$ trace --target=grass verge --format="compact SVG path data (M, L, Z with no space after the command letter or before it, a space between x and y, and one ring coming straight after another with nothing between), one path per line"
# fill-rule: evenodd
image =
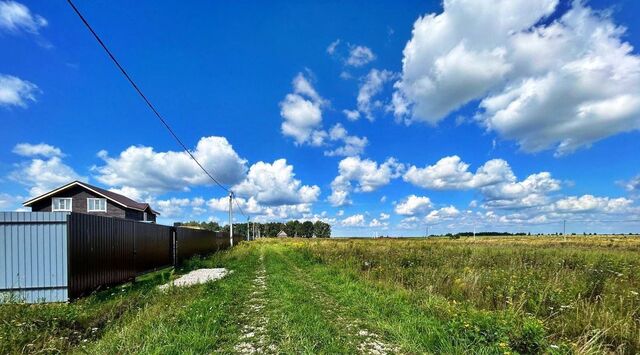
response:
M162 293L156 288L173 276L167 271L146 275L138 282L104 291L70 304L22 305L0 305L0 353L72 352L93 353L249 353L253 351L288 354L389 353L507 354L512 353L635 353L639 348L639 302L634 298L638 285L637 243L629 240L611 246L597 239L589 249L589 240L570 242L521 238L516 240L490 239L443 241L407 240L263 240L239 245L231 250L188 262L179 273L202 267L225 267L234 271L222 280L185 288L174 288Z

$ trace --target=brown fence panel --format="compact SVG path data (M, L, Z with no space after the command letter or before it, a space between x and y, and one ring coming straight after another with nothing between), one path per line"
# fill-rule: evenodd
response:
M69 298L73 299L89 293L100 287L122 283L134 279L136 275L172 264L172 227L151 224L116 218L76 213L71 213L68 218L68 262Z
M118 284L135 279L136 275L173 265L174 252L178 263L196 255L205 255L230 247L229 234L181 227L177 228L116 218L77 213L70 213L67 220L68 291L70 300L92 292L100 287ZM234 246L245 239L244 235L234 234ZM174 233L176 246L174 247Z
M135 247L134 254L137 274L144 273L172 265L173 263L173 249L172 232L173 228L161 225L137 222L133 222L135 227L134 235L135 237Z
M75 213L71 213L68 218L68 248L69 298L73 299L90 292L101 286L111 285L134 279L136 274L136 269L134 255L134 222L122 219Z
M178 264L187 259L196 255L206 255L221 250L226 249L230 247L230 239L228 233L218 232L182 227L176 227L176 252ZM245 239L244 236L234 234L234 245Z

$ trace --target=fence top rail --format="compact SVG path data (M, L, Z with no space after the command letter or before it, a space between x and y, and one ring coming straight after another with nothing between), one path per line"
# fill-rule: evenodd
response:
M173 227L153 222L136 220L133 219L109 216L98 215L89 213L75 212L69 212L67 213L75 218L99 219L129 223L137 225L141 225L148 226L151 228L175 228Z
M71 212L0 212L0 223L4 224L27 223L40 223L57 222L62 223L66 222L68 216Z

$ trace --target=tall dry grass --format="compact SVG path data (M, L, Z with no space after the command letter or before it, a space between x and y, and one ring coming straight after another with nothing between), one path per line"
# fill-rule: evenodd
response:
M406 239L349 240L310 243L307 247L324 262L337 263L348 268L358 269L362 277L373 281L408 289L424 291L443 296L452 301L470 304L483 310L510 310L541 319L553 340L573 343L576 350L585 353L607 351L622 353L636 353L640 351L640 238L599 236L558 238L544 237L436 239L411 240Z

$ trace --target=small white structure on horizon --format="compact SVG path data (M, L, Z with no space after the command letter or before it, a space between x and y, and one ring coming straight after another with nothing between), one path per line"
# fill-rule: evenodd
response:
M278 238L284 238L288 237L288 236L282 229L277 235Z

